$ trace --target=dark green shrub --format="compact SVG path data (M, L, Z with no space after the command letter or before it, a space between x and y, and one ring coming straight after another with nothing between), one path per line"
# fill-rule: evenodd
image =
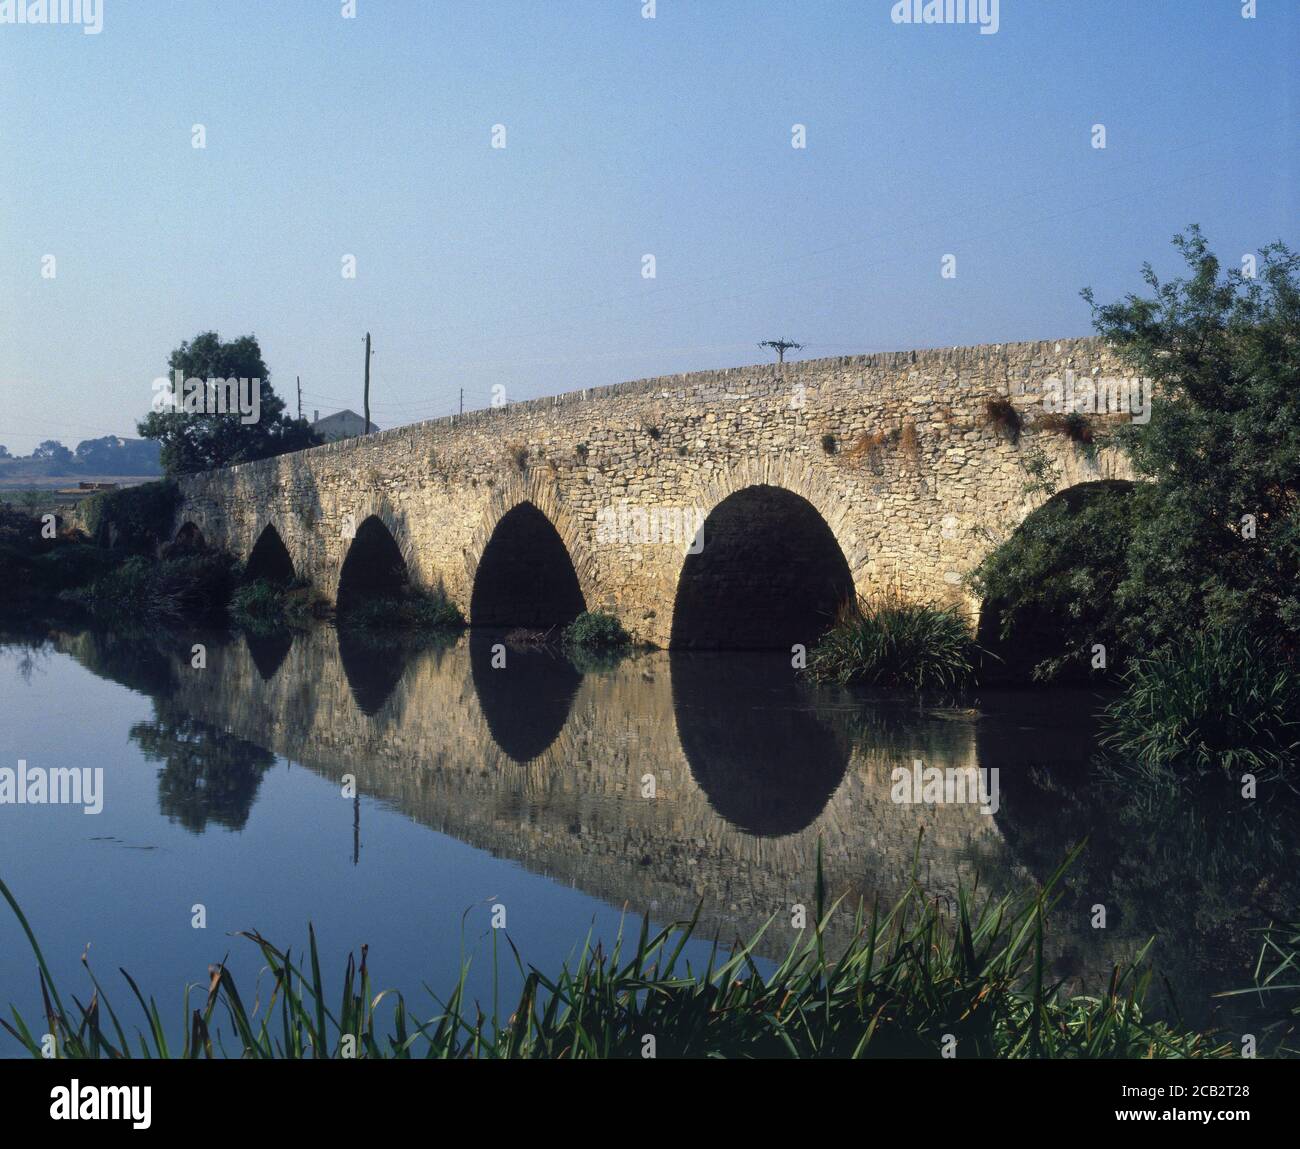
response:
M1282 658L1276 646L1266 638L1216 630L1134 662L1124 676L1125 693L1105 709L1102 744L1131 767L1149 776L1188 779L1215 774L1232 779L1245 772L1268 776L1294 769L1300 756L1300 674Z
M958 608L904 603L891 597L876 602L858 601L844 604L835 622L808 657L807 674L817 680L843 684L860 683L884 689L924 690L957 688L971 678L978 651L967 622Z
M90 584L109 573L122 559L122 554L86 543L60 542L54 548L35 558L32 564L33 577L41 590L53 594Z
M311 616L310 585L302 581L283 583L265 579L256 579L236 587L231 597L229 611L233 620L250 629L260 630L302 624Z
M235 561L229 556L216 552L204 552L159 560L133 555L89 586L69 592L69 597L100 615L196 624L222 620L234 585Z
M168 540L179 500L179 490L171 480L164 480L102 493L91 497L83 504L82 515L91 536L102 545L111 541L125 548L141 551L152 549Z
M369 597L361 599L339 613L337 621L339 626L358 629L387 629L440 630L458 629L465 625L461 611L440 592L426 593L408 591L401 595Z
M978 639L981 646L997 655L1007 677L1047 680L1089 675L1094 644L1105 645L1108 665L1114 671L1144 636L1127 624L1139 589L1129 582L1128 548L1141 522L1155 512L1153 487L1117 481L1105 481L1068 488L1029 515L1017 531L984 559L971 575L971 587L983 600Z
M1087 291L1097 332L1118 352L1130 373L1150 381L1155 397L1149 408L1149 422L1132 422L1114 432L1138 473L1158 486L1158 513L1141 523L1128 557L1132 581L1144 589L1133 627L1152 636L1152 648L1204 631L1234 627L1300 644L1300 387L1300 256L1279 243L1262 246L1254 275L1245 275L1234 258L1221 264L1197 227L1174 241L1187 266L1187 275L1164 282L1149 265L1142 272L1150 292L1100 307Z
M569 646L588 651L610 651L626 648L630 643L630 637L616 617L605 612L597 611L582 613L564 629L564 641Z

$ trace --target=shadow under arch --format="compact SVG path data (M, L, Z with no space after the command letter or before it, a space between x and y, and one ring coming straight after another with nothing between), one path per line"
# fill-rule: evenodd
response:
M721 499L703 523L700 552L687 554L678 579L669 647L676 649L789 649L798 642L810 648L830 625L839 606L855 592L851 569L828 523L808 500L783 487L754 483Z
M564 542L549 518L531 501L522 501L501 516L484 550L475 572L470 609L470 625L477 626L544 628L567 625L587 608L573 561Z
M369 515L357 528L349 547L340 571L336 600L338 611L345 612L368 600L398 595L406 588L409 579L406 561L390 529L378 515Z
M852 750L850 715L817 711L810 693L796 679L787 657L757 654L722 656L705 653L674 653L670 655L671 693L679 740L693 777L718 815L735 828L759 837L781 837L802 831L820 815L846 774Z
M541 756L557 738L567 722L583 676L565 656L548 649L505 649L505 666L493 667L493 647L504 640L500 634L471 631L469 641L472 681L490 736L503 753L515 763L525 764Z
M290 554L274 524L268 523L259 534L245 566L245 577L250 580L261 579L278 583L287 583L293 580L296 572Z
M986 684L1028 683L1034 679L1034 668L1044 662L1062 660L1055 677L1057 684L1089 681L1088 665L1070 652L1074 645L1069 632L1084 630L1092 641L1108 642L1101 621L1124 573L1122 554L1127 544L1127 515L1113 513L1118 504L1097 502L1134 495L1139 485L1126 479L1101 479L1074 484L1059 491L1029 513L1003 544L1011 543L1036 524L1050 524L1047 544L1042 550L1048 557L1059 551L1060 562L1045 561L1031 550L1031 564L1040 572L1035 580L1018 573L1017 580L1033 593L1043 586L1062 588L1069 602L1053 602L1050 596L1010 607L1006 599L988 598L980 603L975 639L980 648L994 656L983 660L979 678ZM1060 536L1059 517L1090 514L1103 516L1090 552L1089 566L1094 577L1094 593L1082 594L1078 591L1080 568L1079 553L1055 546L1052 540ZM1005 640L1001 633L1003 614L1011 609L1012 631ZM1074 529L1089 530L1086 519ZM1095 627L1088 627L1086 620L1096 621Z
M206 540L201 529L194 521L187 520L182 524L173 537L168 549L169 553L175 553L199 551L206 549Z

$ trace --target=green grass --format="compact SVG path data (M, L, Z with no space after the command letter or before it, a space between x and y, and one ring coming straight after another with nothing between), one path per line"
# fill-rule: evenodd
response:
M256 946L272 977L268 993L245 997L224 965L212 967L209 983L185 990L183 1041L172 1041L156 1002L122 971L143 1021L131 1037L87 963L92 990L88 1003L61 997L26 918L6 885L0 888L30 941L40 975L46 1017L34 1030L15 1009L3 1027L35 1057L41 1057L41 1034L53 1034L58 1056L69 1058L298 1058L352 1055L369 1058L640 1058L652 1036L657 1057L936 1057L953 1040L957 1057L1054 1058L1227 1057L1231 1044L1147 1019L1143 1008L1151 980L1145 949L1095 996L1070 996L1048 976L1043 956L1045 920L1057 898L1063 866L1040 890L1015 898L977 900L963 891L949 911L915 886L888 912L857 910L848 942L832 957L826 928L843 907L826 904L820 859L810 921L772 972L762 974L754 956L762 937L787 926L783 916L725 954L715 939L705 968L693 968L681 955L697 928L695 919L653 932L643 920L634 941L621 934L609 950L588 940L576 961L549 975L525 965L507 936L505 943L524 981L520 997L503 1018L494 1004L491 1017L467 997L468 962L450 991L419 1017L398 992L375 990L364 946L359 966L350 955L340 981L330 991L321 972L315 935L309 925L307 951L297 959L255 932L238 935ZM493 932L493 968L501 955Z
M399 595L366 598L338 612L338 626L362 630L390 630L443 631L460 629L465 625L463 616L457 606L439 593L429 594L408 591Z
M1300 757L1300 677L1267 639L1238 632L1209 632L1147 658L1136 660L1123 677L1124 693L1104 711L1102 745L1136 772L1149 778L1190 780L1213 775L1232 780L1244 772L1270 777L1293 772Z
M309 584L301 580L286 584L263 579L254 579L235 588L230 600L229 611L232 620L242 626L255 632L305 625L312 615Z
M958 608L905 603L891 597L872 602L864 600L844 604L834 624L808 656L807 675L816 680L843 684L859 683L890 690L946 690L959 687L972 677L978 651L968 624Z

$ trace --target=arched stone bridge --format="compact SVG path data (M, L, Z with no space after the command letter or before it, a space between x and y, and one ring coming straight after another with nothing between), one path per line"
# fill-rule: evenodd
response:
M1115 451L1086 452L1060 425L1041 422L1051 380L1124 378L1128 372L1096 338L869 355L730 369L624 383L435 420L183 479L176 527L247 560L252 572L308 577L322 598L340 603L406 578L417 587L443 590L473 624L546 625L566 621L583 608L610 611L638 638L663 646L772 646L811 641L844 596L892 591L923 602L970 602L962 579L996 541L1008 535L1045 496L1025 493L1033 461L1047 459L1059 487L1132 474Z

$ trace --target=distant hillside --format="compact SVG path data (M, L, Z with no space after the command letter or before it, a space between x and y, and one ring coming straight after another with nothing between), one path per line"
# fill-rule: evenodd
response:
M127 439L117 435L80 441L74 452L55 440L44 441L28 456L11 456L5 447L0 447L0 482L25 478L105 476L144 476L161 475L160 444L154 440Z

